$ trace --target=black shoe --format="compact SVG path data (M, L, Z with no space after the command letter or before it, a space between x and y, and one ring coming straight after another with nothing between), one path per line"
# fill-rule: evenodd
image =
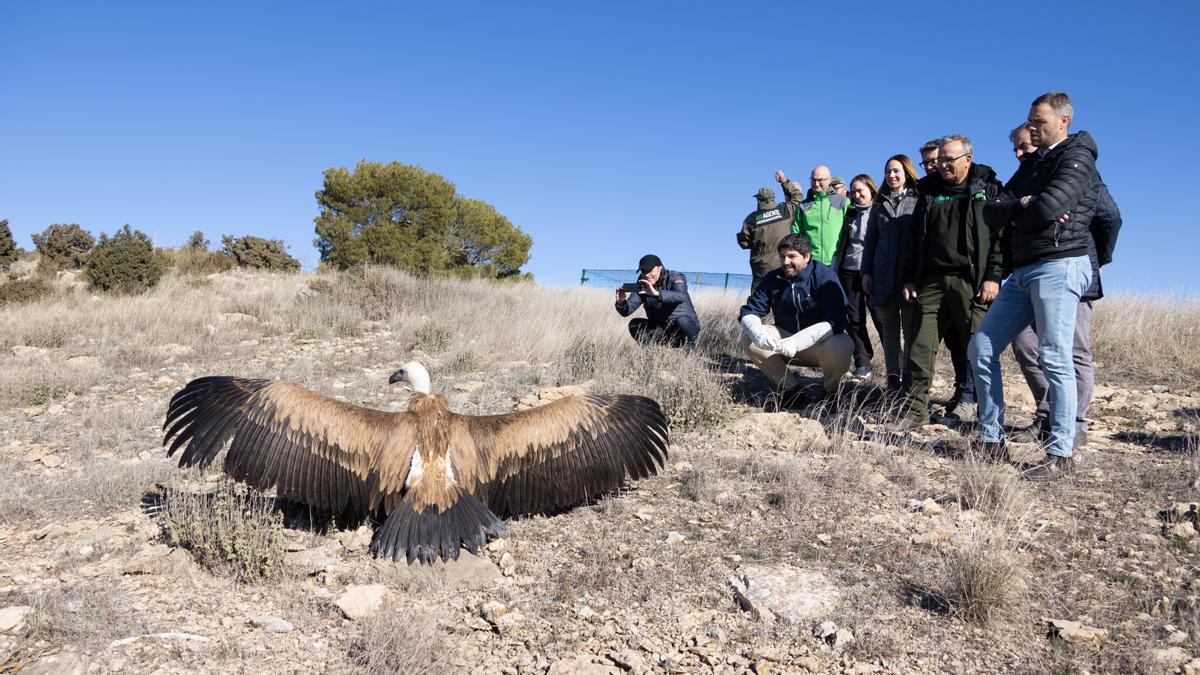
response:
M1024 472L1021 476L1028 481L1043 482L1057 479L1071 475L1074 465L1073 458L1046 454L1044 462Z
M1028 426L1014 431L1009 437L1013 442L1045 444L1049 439L1049 424L1048 420L1038 418Z
M981 442L974 446L974 452L977 457L986 461L997 463L1007 463L1011 461L1010 455L1005 442L1002 440L998 442Z
M853 374L854 377L862 379L869 379L872 374L872 370L870 365L865 365L854 369Z

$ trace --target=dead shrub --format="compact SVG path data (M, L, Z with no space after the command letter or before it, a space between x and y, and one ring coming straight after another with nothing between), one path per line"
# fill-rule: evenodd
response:
M280 572L285 544L281 514L273 508L273 501L256 492L225 481L215 492L197 493L175 487L166 487L161 495L163 533L170 544L190 550L198 563L211 570L228 575L240 582L253 583L271 579Z
M1025 593L1028 571L1015 545L1013 535L996 528L976 528L965 543L961 543L942 553L933 568L931 578L916 587L925 597L927 607L940 610L973 622L988 623L1017 609Z
M115 588L98 584L64 584L47 590L39 594L26 594L26 602L34 609L27 618L26 636L32 640L43 640L58 646L70 645L86 650L105 646L113 640L141 631L142 626L135 612L129 609L123 592Z
M452 672L457 669L456 658L459 643L452 639L438 616L428 613L414 612L412 607L384 606L373 616L361 622L359 629L349 642L347 657L357 672L373 675L400 673L418 674Z

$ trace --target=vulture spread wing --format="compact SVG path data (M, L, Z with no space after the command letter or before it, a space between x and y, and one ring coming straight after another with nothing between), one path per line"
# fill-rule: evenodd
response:
M568 507L622 486L626 478L639 479L654 474L667 458L668 431L666 418L657 402L646 397L630 395L591 395L566 397L537 408L495 416L458 416L466 424L457 424L450 440L452 448L474 447L477 461L462 468L461 482L498 516L505 517Z
M389 512L401 498L417 438L412 413L392 413L351 405L316 393L289 382L228 377L203 377L190 382L172 398L164 425L164 445L171 441L169 456L184 446L179 466L208 466L228 442L223 471L233 478L263 490L275 488L280 497L339 514L366 515L381 506Z

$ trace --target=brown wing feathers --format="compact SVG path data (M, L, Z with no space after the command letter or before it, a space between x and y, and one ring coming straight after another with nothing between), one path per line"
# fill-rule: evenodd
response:
M223 467L227 475L261 489L275 488L279 496L338 514L351 513L364 516L378 505L382 493L399 488L404 474L384 483L376 466L384 441L380 432L395 426L386 419L365 420L361 417L387 418L390 414L359 408L317 395L290 383L225 377L208 377L194 380L174 396L168 409L164 445L174 437L168 455L184 447L179 466L208 466L232 437Z
M409 412L398 414L366 409L331 399L286 382L209 376L191 382L171 399L164 427L170 456L181 448L180 466L208 466L228 443L223 470L233 478L263 490L275 488L279 496L340 515L387 515L371 544L374 554L425 562L457 557L460 546L476 551L500 531L500 517L566 508L620 487L627 478L640 479L654 474L667 458L668 424L659 405L650 398L627 395L569 397L529 411L481 417L450 414L442 398L415 396Z
M637 480L654 474L667 458L668 434L666 419L657 403L646 397L627 395L570 397L534 409L508 415L466 418L481 461L476 492L498 516L504 517L572 506L619 487L627 476Z

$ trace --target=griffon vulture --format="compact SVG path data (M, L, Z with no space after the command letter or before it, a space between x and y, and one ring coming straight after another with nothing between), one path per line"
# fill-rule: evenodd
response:
M169 457L184 446L178 465L207 467L228 443L223 469L229 476L261 490L275 489L279 497L332 513L360 518L370 515L381 521L370 544L373 555L426 563L458 557L461 545L475 553L501 529L500 518L566 508L619 487L627 476L636 480L654 474L667 458L668 424L657 401L634 395L570 396L533 409L498 415L474 416L452 413L443 397L431 394L429 375L421 364L412 361L391 376L389 383L406 382L414 389L406 412L393 413L357 406L329 398L287 381L214 376L194 379L172 397L164 425L164 446L170 441Z

